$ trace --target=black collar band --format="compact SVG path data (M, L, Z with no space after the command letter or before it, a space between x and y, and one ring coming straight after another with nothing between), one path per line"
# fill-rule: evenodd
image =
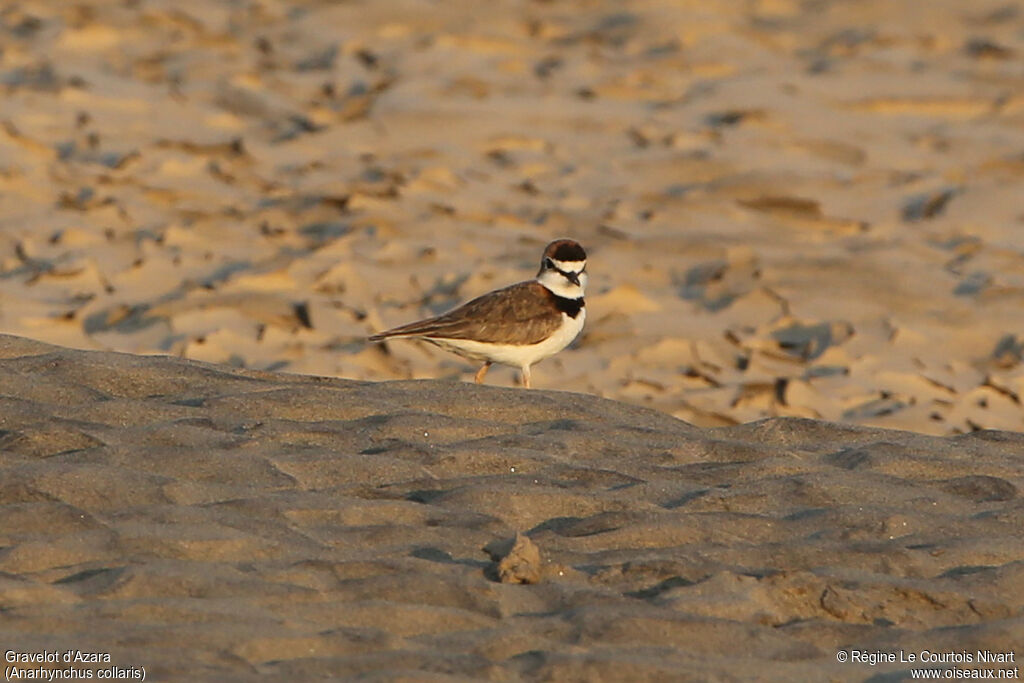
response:
M574 299L560 296L554 293L550 293L558 310L566 314L573 319L577 317L584 306L584 298L580 297Z

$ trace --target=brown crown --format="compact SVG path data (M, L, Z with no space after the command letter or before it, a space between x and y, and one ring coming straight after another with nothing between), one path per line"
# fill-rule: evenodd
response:
M578 243L572 240L566 239L561 239L552 242L547 246L544 253L544 257L566 262L586 261L586 254L582 246Z

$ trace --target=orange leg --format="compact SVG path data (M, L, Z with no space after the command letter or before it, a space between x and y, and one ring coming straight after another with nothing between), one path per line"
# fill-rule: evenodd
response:
M486 362L478 371L475 376L475 383L481 384L488 370L491 365L491 362Z
M522 375L523 383L524 387L528 389L531 388L531 375L529 366L522 366Z

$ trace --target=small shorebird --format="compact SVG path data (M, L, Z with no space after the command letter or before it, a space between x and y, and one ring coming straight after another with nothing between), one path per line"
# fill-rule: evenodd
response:
M587 282L585 251L576 241L561 239L550 243L544 250L540 268L536 278L487 293L439 316L407 324L371 336L369 341L381 341L391 338L419 338L469 359L485 362L475 376L476 383L481 383L491 363L499 363L521 369L524 387L530 388L530 366L568 347L583 328L585 317L584 293Z

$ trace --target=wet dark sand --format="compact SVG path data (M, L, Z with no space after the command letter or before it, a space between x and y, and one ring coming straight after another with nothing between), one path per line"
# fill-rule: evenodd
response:
M837 664L836 650L1012 650L1024 641L1023 434L990 431L943 438L782 417L731 428L698 429L661 413L585 395L438 381L362 382L241 370L172 358L70 350L0 335L0 645L15 651L82 649L110 653L114 665L146 667L148 681L353 678L364 680L864 680L908 667ZM542 555L536 583L500 583L497 563L519 532L527 536Z

